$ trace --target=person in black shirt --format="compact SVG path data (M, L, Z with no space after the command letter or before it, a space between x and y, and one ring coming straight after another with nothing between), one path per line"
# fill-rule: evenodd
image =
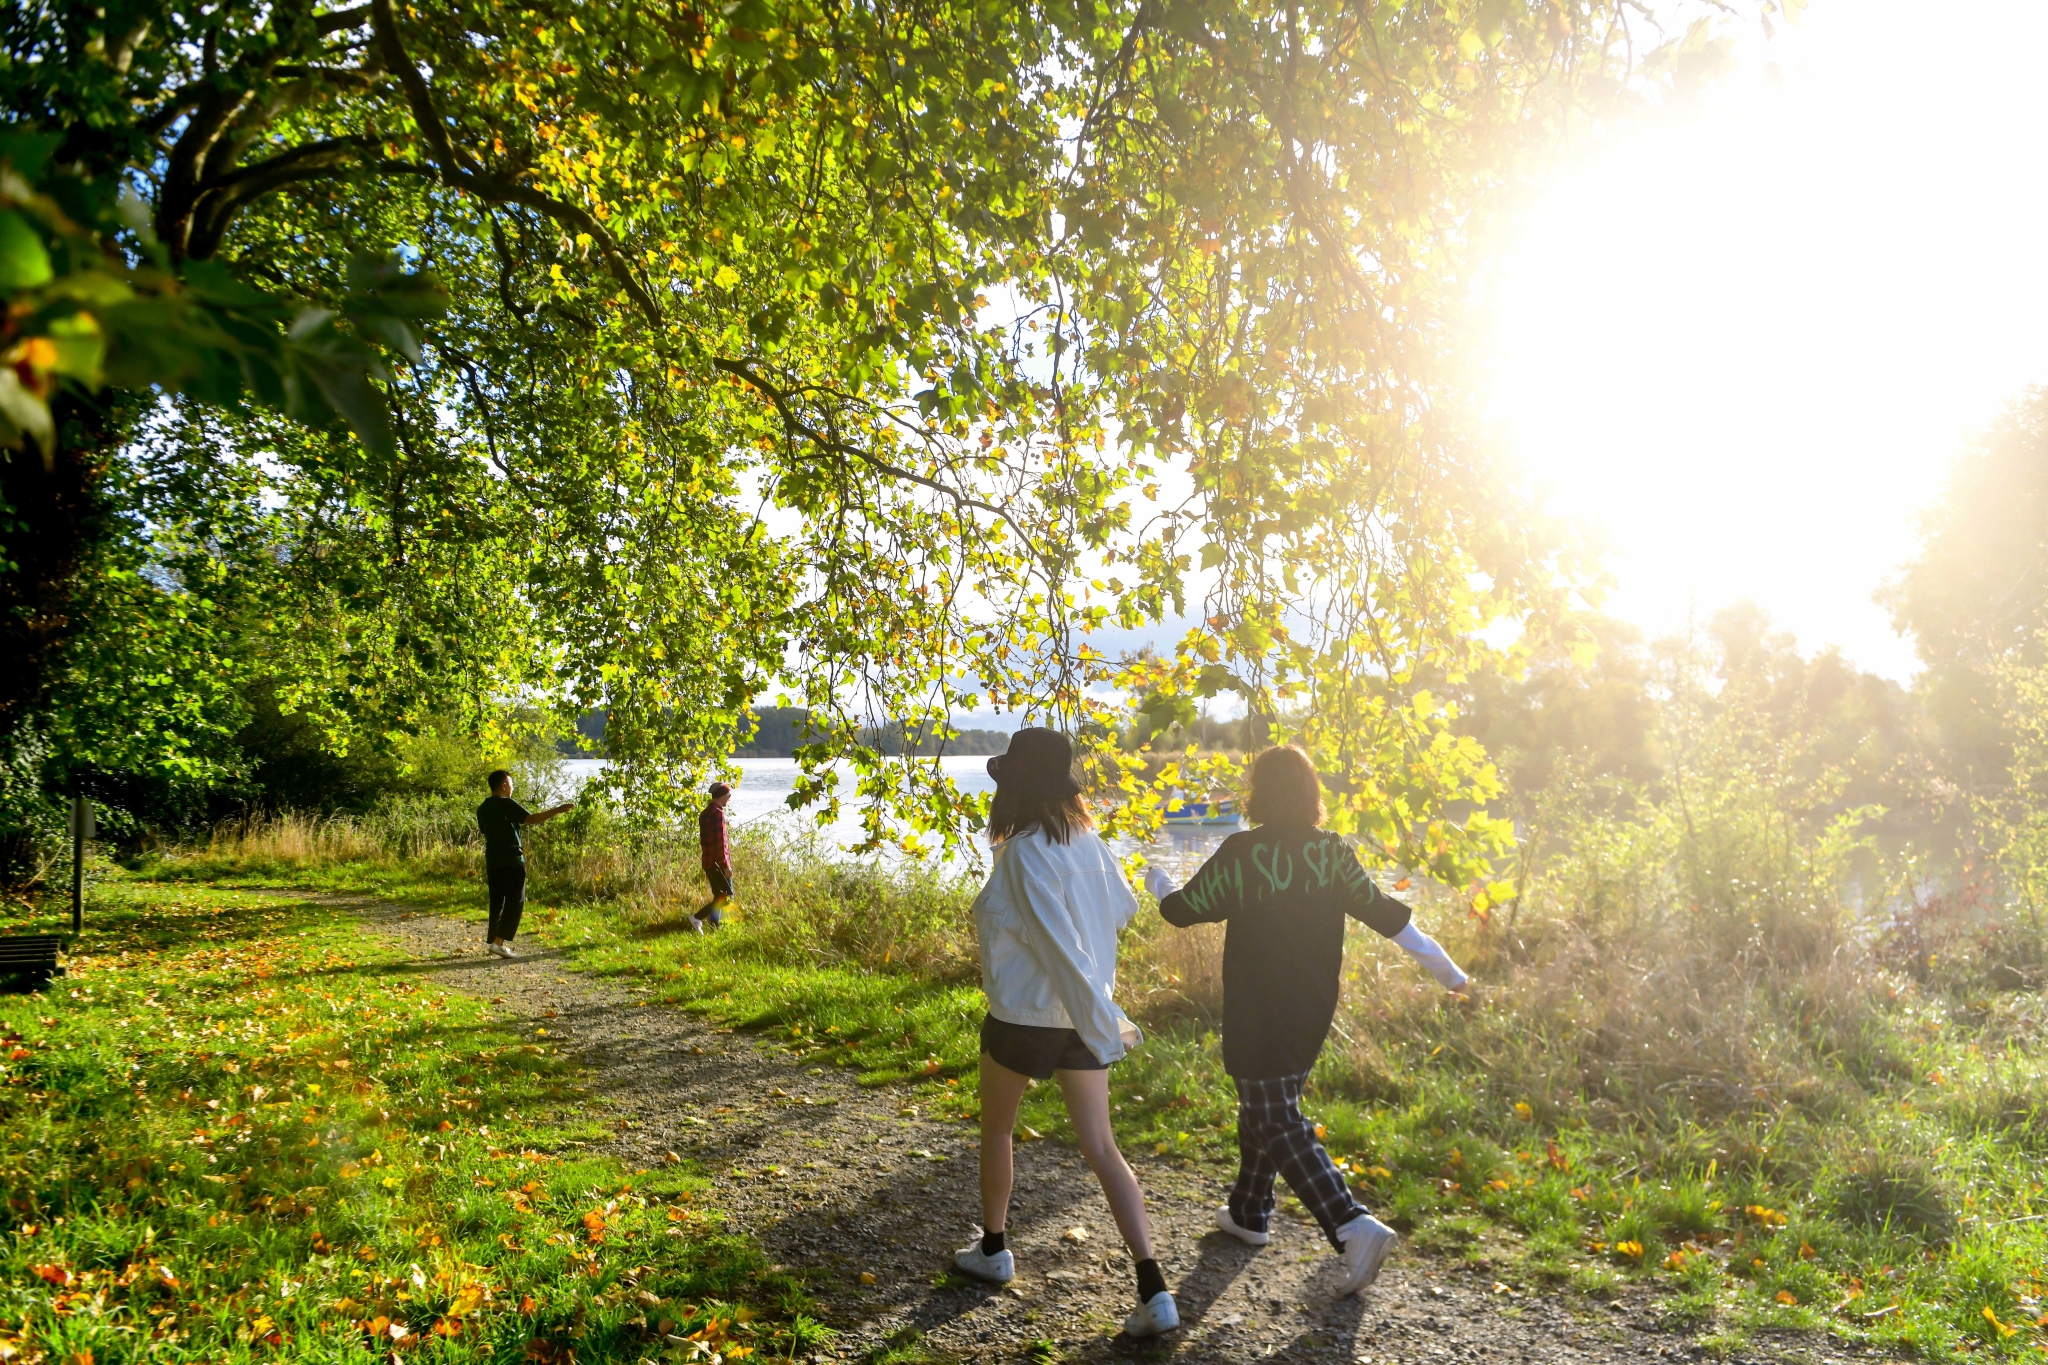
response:
M512 774L501 769L492 771L487 778L491 794L477 808L477 823L483 839L488 898L487 950L508 959L517 956L510 946L522 916L526 874L522 831L525 826L541 824L575 807L573 802L565 802L542 812L530 813L512 797Z
M1408 906L1380 892L1344 839L1317 827L1324 814L1320 780L1306 752L1291 746L1266 750L1252 764L1245 814L1259 827L1230 836L1187 885L1177 890L1159 869L1147 868L1146 883L1168 923L1225 922L1223 1060L1239 1091L1240 1172L1229 1202L1214 1215L1220 1229L1254 1246L1266 1244L1276 1175L1283 1175L1345 1260L1344 1294L1370 1285L1398 1236L1359 1205L1299 1108L1302 1089L1326 1039L1338 1001L1346 919L1355 918L1409 950L1450 990L1463 991L1468 978L1433 940L1411 923Z

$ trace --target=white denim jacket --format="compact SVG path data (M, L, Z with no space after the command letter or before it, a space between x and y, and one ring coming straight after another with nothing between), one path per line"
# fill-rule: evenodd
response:
M1134 917L1138 904L1113 853L1094 832L1076 829L1067 845L1056 844L1035 828L996 845L990 877L974 903L987 1006L996 1019L1019 1025L1075 1029L1084 1045L1104 1064L1116 1062L1141 1041L1140 1033L1113 1001L1119 930Z

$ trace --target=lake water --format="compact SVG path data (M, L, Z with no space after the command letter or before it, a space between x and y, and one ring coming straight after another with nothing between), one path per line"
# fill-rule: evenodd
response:
M819 830L810 814L791 811L785 802L794 791L801 769L794 758L744 758L736 761L742 775L727 806L729 824L736 829L755 822L772 822L794 833L814 832L821 842L842 849L863 839L858 806L843 797L840 818ZM1151 860L1179 879L1189 875L1237 826L1212 826L1164 831L1157 841L1143 850ZM950 756L939 759L943 771L963 793L984 794L995 788L982 756ZM561 762L567 795L571 796L606 767L604 759L573 759ZM851 765L840 765L841 792L850 792L855 784ZM978 845L985 863L986 845Z

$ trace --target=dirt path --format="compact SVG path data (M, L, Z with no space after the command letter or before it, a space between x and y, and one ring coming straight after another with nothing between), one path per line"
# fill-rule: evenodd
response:
M1132 1301L1129 1267L1092 1177L1075 1152L1043 1141L1020 1145L1011 1232L1020 1278L1000 1292L949 1273L950 1252L978 1230L974 1129L900 1113L900 1092L862 1089L846 1074L802 1065L680 1010L651 1005L646 989L579 975L539 938L521 939L522 958L509 961L483 955L480 924L365 903L372 925L400 941L440 984L493 1001L508 1019L529 1022L581 1056L595 1103L612 1107L621 1159L648 1168L673 1151L701 1163L734 1221L784 1263L807 1274L825 1318L840 1334L825 1358L864 1359L881 1347L919 1345L937 1357L987 1363L1030 1360L1033 1342L1052 1341L1067 1361L1304 1362L1634 1362L1704 1355L1684 1336L1657 1330L1654 1294L1606 1305L1497 1293L1490 1276L1401 1251L1366 1295L1334 1300L1327 1289L1335 1265L1314 1225L1276 1217L1272 1245L1256 1251L1214 1232L1209 1219L1226 1186L1217 1172L1134 1157L1148 1196L1159 1257L1181 1309L1185 1330L1158 1343L1136 1344L1113 1335ZM1757 1343L1735 1360L1833 1362L1882 1358L1818 1341Z

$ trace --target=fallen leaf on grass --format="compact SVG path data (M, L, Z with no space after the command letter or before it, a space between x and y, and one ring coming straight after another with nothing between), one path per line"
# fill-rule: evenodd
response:
M860 1283L864 1285L871 1286L877 1283L877 1276L872 1272L864 1272L860 1272L859 1279Z
M67 1267L56 1264L42 1264L32 1267L32 1273L42 1280L61 1288L70 1287L75 1281L75 1274Z
M1776 1302L1790 1306L1796 1306L1799 1302L1798 1298L1788 1290L1781 1289L1773 1296Z

